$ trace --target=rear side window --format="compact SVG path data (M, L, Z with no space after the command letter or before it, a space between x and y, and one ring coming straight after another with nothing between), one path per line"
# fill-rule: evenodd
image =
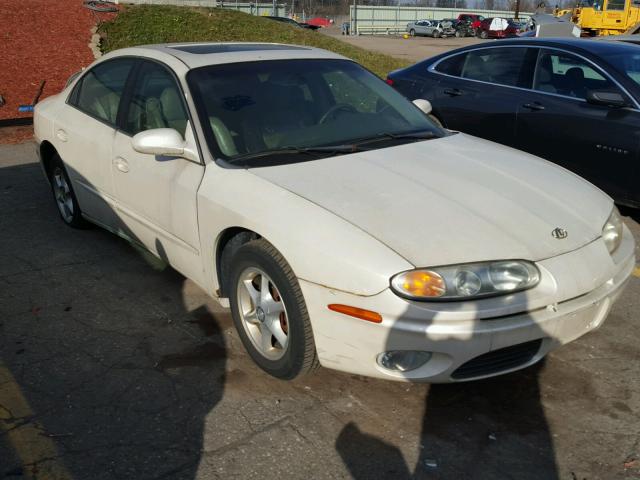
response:
M523 70L527 49L518 47L505 47L501 48L495 48L481 49L468 52L465 56L465 60L462 66L461 76L464 78L492 83L509 86L518 86L522 84Z
M70 103L90 115L115 126L120 101L125 85L134 63L134 59L115 59L98 65L86 73L74 89L70 97Z

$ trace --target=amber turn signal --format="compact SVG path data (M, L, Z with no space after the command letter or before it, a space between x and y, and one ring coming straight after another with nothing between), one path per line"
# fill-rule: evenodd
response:
M330 310L334 311L357 318L375 323L382 323L382 317L379 313L372 311L351 306L344 305L340 304L331 304L327 306Z

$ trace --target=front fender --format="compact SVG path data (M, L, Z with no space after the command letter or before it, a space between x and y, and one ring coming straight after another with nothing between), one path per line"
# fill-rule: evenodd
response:
M240 227L255 232L269 241L282 253L298 278L339 290L363 296L375 295L388 287L390 276L413 267L409 262L376 239L345 220L309 201L254 175L243 169L226 169L209 163L198 193L198 218L205 273L210 285L210 291L214 292L219 289L215 260L216 244L221 232L232 227Z

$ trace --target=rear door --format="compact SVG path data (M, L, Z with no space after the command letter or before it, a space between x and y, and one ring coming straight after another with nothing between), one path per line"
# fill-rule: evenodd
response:
M113 229L118 228L119 222L115 211L114 190L111 174L112 143L115 135L118 110L125 86L133 69L135 60L131 58L118 58L100 63L84 74L76 84L67 102L58 116L55 124L56 148L64 162L83 213L107 227Z
M515 47L496 47L476 49L446 58L430 67L431 72L442 74L433 102L434 114L443 121L446 127L508 145L515 144L515 126L516 114L522 93L522 88L531 84L532 66L529 47Z
M196 195L204 170L205 165L177 157L168 157L139 153L132 148L132 137L142 131L159 128L171 128L177 130L196 151L195 140L183 93L174 74L165 65L152 61L143 61L136 75L135 82L127 97L127 109L123 112L120 129L115 135L111 167L119 211L130 233L147 248L168 262L185 275L196 280L202 278L202 264L199 254L200 249L198 229Z
M618 200L629 199L636 186L636 168L640 143L640 111L630 108L611 108L606 106L589 104L586 100L587 90L615 91L628 98L604 71L588 60L568 52L552 49L540 49L537 58L533 86L533 90L525 93L518 107L517 124L517 147L566 167L595 184Z

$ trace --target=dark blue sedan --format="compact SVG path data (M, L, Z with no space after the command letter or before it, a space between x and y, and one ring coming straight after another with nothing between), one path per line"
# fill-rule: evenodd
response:
M581 175L607 192L620 204L640 208L640 46L625 42L606 42L583 39L534 39L503 40L498 43L476 45L448 52L389 74L387 82L411 99L424 98L432 103L434 116L447 128L461 131L520 149L555 162Z

